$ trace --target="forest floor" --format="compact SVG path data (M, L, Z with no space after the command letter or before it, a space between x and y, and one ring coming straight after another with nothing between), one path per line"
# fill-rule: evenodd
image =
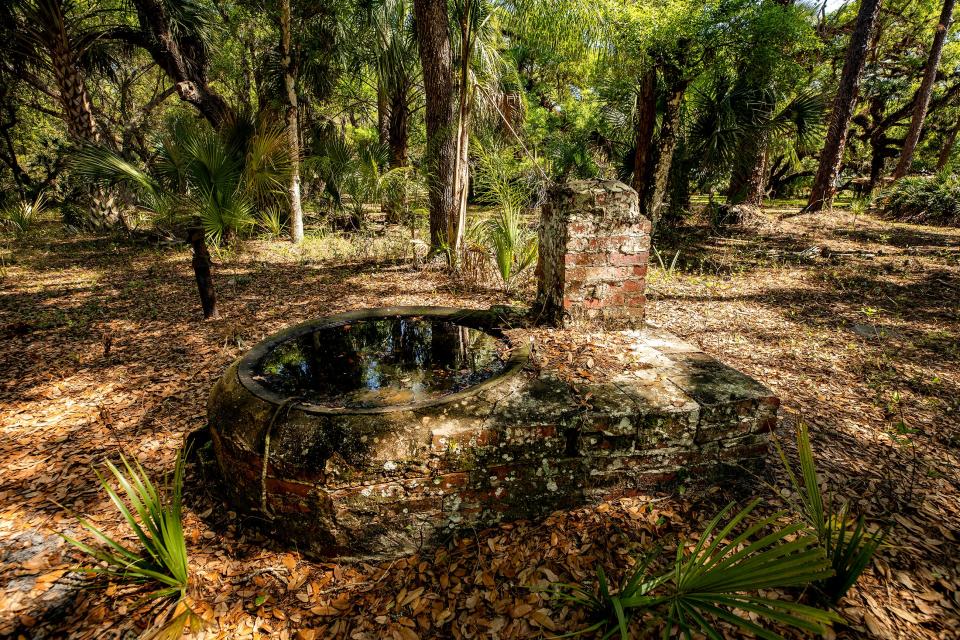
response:
M129 245L83 235L9 243L0 274L0 637L132 638L155 614L125 588L86 589L88 579L70 571L79 559L54 533L78 533L77 513L118 536L124 531L117 513L97 483L91 466L123 453L137 458L156 476L169 471L186 435L204 427L208 390L229 363L267 334L298 321L351 308L392 304L434 304L482 307L506 301L496 290L458 288L437 272L415 272L404 262L335 264L296 252L283 242L253 241L215 266L223 319L202 323L187 251ZM889 522L893 532L876 562L838 606L848 624L836 626L836 637L960 638L960 231L898 224L838 212L784 219L760 230L719 236L697 227L676 240L679 256L667 241L660 250L666 268L650 269L648 319L769 385L783 400L780 435L788 442L798 418L810 424L818 465L832 489L875 523ZM194 466L188 478L185 524L195 586L191 600L207 622L206 638L537 638L573 630L583 613L561 606L537 589L558 581L593 584L596 563L618 578L643 546L700 528L730 498L722 491L643 496L555 514L542 523L514 523L468 534L433 552L378 565L322 565L275 546L227 508ZM763 483L757 481L755 494L778 506L787 482L773 453Z

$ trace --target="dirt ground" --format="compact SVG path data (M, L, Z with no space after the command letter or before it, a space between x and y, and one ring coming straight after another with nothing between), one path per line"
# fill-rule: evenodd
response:
M123 533L119 517L97 484L91 466L123 452L140 460L155 476L168 472L186 435L204 427L207 391L229 363L267 334L298 321L351 308L392 304L434 304L482 307L506 301L498 291L455 287L439 273L412 271L406 263L338 265L298 254L285 243L253 242L215 267L223 319L202 323L186 251L136 246L83 236L67 236L52 241L7 239L0 280L0 636L34 638L132 638L160 613L125 588L87 589L89 579L70 571L79 559L54 533L79 533L74 511L113 533ZM780 435L788 441L798 418L810 424L819 466L832 489L872 521L893 526L888 546L838 608L848 622L835 628L837 638L960 638L960 230L910 226L836 212L783 219L760 230L719 236L698 228L661 247L648 281L649 319L771 386L783 400ZM208 622L201 638L531 638L555 636L581 625L583 613L551 601L541 590L558 581L592 583L596 563L619 578L642 549L702 526L729 497L722 491L644 496L553 515L542 523L514 523L466 534L440 549L382 565L343 566L310 562L271 542L218 499L215 482L194 465L188 478L186 528L194 580L192 603ZM787 482L773 454L765 477L751 480L771 508L780 505Z

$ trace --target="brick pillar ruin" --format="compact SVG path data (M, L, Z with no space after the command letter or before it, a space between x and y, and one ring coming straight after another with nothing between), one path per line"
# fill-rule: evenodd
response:
M543 208L539 233L538 292L535 313L539 313L539 322L556 326L607 329L639 328L643 324L645 301L644 292L650 241L651 222L639 212L637 192L621 182L612 180L579 180L553 187Z

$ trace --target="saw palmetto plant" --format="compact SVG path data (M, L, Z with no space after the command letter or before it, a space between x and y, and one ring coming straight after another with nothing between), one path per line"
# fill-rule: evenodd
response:
M185 538L182 526L182 491L184 474L185 454L179 452L172 478L162 486L155 485L138 461L131 462L121 455L119 466L109 461L105 463L108 472L106 476L96 470L99 482L137 540L137 545L131 546L110 536L87 520L81 518L80 523L97 540L96 544L88 544L71 537L64 538L99 564L85 569L90 572L106 575L124 582L155 585L154 589L146 595L150 598L162 598L173 597L179 600L186 594L190 579ZM119 486L119 491L112 486L111 480Z
M802 522L780 526L786 512L779 512L747 522L760 502L756 500L735 514L731 503L710 521L692 548L679 544L672 567L658 574L651 569L656 553L648 554L617 590L611 587L601 567L597 571L598 582L596 592L580 584L562 584L556 592L558 598L586 608L590 615L590 625L570 635L594 633L605 639L616 637L627 640L635 626L643 626L646 638L657 634L666 639L674 634L688 639L701 634L713 640L723 639L721 627L726 625L761 638L773 640L781 638L779 634L755 622L750 615L812 633L822 633L829 624L840 619L835 613L788 600L761 595L760 591L806 586L833 576L830 563L814 536L805 534Z
M77 153L74 160L75 173L96 183L124 185L136 193L138 206L168 224L188 224L197 217L211 243L219 244L250 229L255 224L255 212L278 207L283 203L285 182L289 164L283 131L273 126L239 121L216 132L205 126L177 125L157 142L153 164L142 167L101 146L86 146Z
M800 463L800 475L796 474L783 449L775 442L782 461L790 479L797 504L796 508L809 532L817 538L832 566L833 574L817 583L817 587L831 603L836 603L846 594L870 563L873 557L882 544L887 532L884 528L869 529L863 517L853 517L849 503L840 501L831 493L824 493L815 464L807 425L801 421L797 429L797 440Z

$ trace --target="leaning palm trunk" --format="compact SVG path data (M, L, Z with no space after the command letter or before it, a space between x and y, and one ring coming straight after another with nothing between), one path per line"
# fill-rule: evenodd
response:
M218 312L216 296L211 273L211 259L206 243L205 233L199 220L195 219L192 226L188 230L188 240L192 249L192 265L204 316L205 319L216 319L220 317Z
M290 231L291 241L295 244L302 242L304 233L299 164L300 151L298 125L298 98L296 88L296 77L297 71L291 50L291 15L290 0L281 0L281 22L284 74L284 80L287 102L286 117L287 133L290 161L290 172L288 190L290 213Z
M870 38L879 13L880 0L862 0L858 13L855 26L849 43L839 86L833 105L828 132L805 211L819 211L826 207L830 207L836 191L836 180L840 170L850 121L857 101L862 73L865 65Z
M893 179L899 179L908 173L912 162L913 154L919 141L921 132L932 95L937 72L947 33L952 17L954 5L954 0L945 0L943 6L917 98L911 122L898 163L893 174Z

